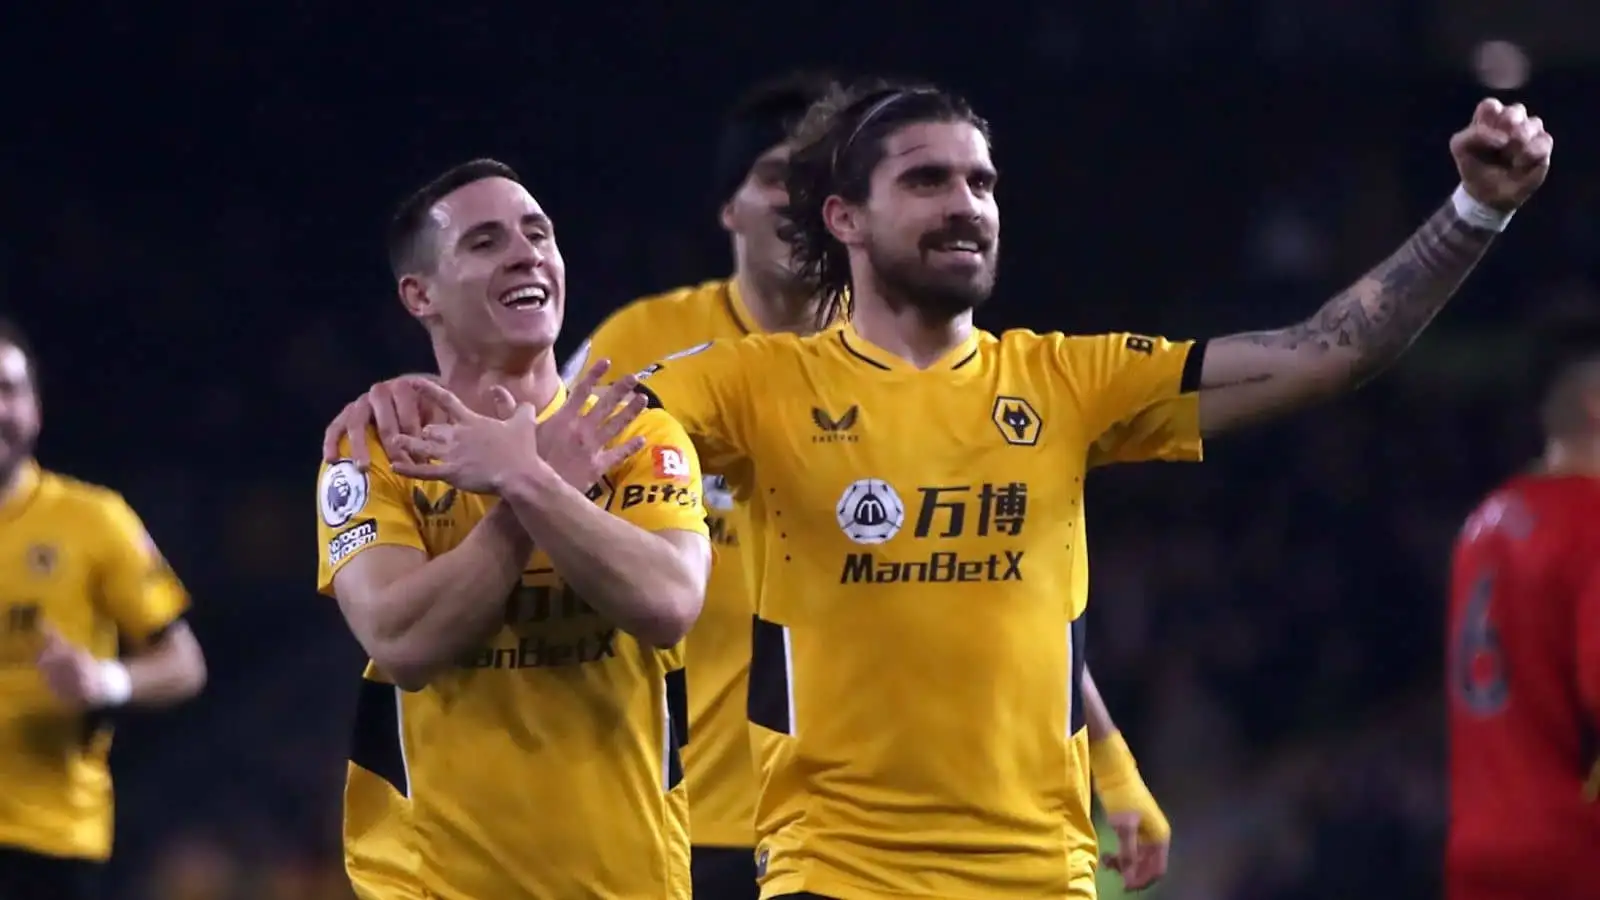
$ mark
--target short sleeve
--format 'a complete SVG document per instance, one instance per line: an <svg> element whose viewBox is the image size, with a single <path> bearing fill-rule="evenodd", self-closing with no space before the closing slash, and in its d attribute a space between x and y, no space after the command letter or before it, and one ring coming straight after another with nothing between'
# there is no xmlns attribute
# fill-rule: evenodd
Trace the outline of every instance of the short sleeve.
<svg viewBox="0 0 1600 900"><path fill-rule="evenodd" d="M1188 393L1155 404L1128 420L1115 424L1090 447L1088 463L1090 468L1119 463L1157 460L1198 462L1203 459L1203 446L1199 425L1199 393Z"/></svg>
<svg viewBox="0 0 1600 900"><path fill-rule="evenodd" d="M671 415L659 410L647 410L619 440L639 436L644 438L645 447L609 474L612 494L607 508L614 514L647 531L682 530L708 535L702 488L702 474L698 456L685 430Z"/></svg>
<svg viewBox="0 0 1600 900"><path fill-rule="evenodd" d="M1120 333L1081 337L1055 336L1054 360L1068 389L1074 396L1092 446L1091 460L1100 464L1155 459L1198 459L1201 445L1197 396L1205 348L1204 342L1173 342L1164 338Z"/></svg>
<svg viewBox="0 0 1600 900"><path fill-rule="evenodd" d="M399 545L425 550L422 534L402 479L393 472L380 443L369 432L368 441L371 467L364 473L350 459L322 464L317 485L319 563L318 568L318 591L333 597L333 581L338 571L370 546ZM347 451L349 445L341 443L341 449Z"/></svg>
<svg viewBox="0 0 1600 900"><path fill-rule="evenodd" d="M112 495L104 504L106 531L103 548L100 588L103 610L116 624L120 635L135 644L143 644L176 621L189 607L189 598L182 584L165 560L134 510L120 496Z"/></svg>
<svg viewBox="0 0 1600 900"><path fill-rule="evenodd" d="M734 467L748 457L751 412L753 403L747 367L751 350L750 338L709 342L674 353L640 371L640 390L650 398L651 405L667 410L697 446L703 465L713 472L723 472Z"/></svg>

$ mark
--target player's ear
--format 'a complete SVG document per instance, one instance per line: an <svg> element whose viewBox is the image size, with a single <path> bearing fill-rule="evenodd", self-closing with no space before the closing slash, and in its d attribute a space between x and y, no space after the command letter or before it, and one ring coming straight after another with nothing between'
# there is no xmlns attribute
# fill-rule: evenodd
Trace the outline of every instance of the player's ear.
<svg viewBox="0 0 1600 900"><path fill-rule="evenodd" d="M398 296L404 307L413 317L422 318L431 310L431 300L428 294L427 286L422 279L414 275L405 275L399 281L397 287Z"/></svg>
<svg viewBox="0 0 1600 900"><path fill-rule="evenodd" d="M821 212L824 224L832 235L842 243L849 246L861 243L863 236L862 210L837 195L831 195L824 201Z"/></svg>
<svg viewBox="0 0 1600 900"><path fill-rule="evenodd" d="M721 207L719 218L722 226L726 231L731 233L735 231L734 206L733 200L731 199Z"/></svg>

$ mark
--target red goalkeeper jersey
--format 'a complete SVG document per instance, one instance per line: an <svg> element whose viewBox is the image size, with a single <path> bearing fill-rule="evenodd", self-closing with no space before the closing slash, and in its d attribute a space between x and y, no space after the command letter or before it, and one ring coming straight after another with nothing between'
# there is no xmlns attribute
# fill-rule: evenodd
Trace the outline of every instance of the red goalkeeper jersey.
<svg viewBox="0 0 1600 900"><path fill-rule="evenodd" d="M1453 561L1446 676L1449 701L1451 804L1446 869L1449 900L1508 900L1538 896L1600 900L1600 807L1585 792L1596 766L1596 734L1600 719L1600 478L1534 475L1516 478L1487 498L1468 519L1457 542Z"/></svg>

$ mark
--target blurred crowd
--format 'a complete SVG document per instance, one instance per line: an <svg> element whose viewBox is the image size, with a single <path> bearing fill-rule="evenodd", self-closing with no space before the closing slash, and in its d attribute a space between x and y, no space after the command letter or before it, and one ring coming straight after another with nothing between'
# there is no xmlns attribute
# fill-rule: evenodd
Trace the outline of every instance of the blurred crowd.
<svg viewBox="0 0 1600 900"><path fill-rule="evenodd" d="M370 381L427 365L421 333L392 300L379 248L385 205L436 167L491 152L522 168L558 223L572 283L564 350L629 297L724 273L729 263L710 208L685 186L709 171L706 140L656 128L642 157L640 136L574 102L532 109L530 117L569 123L562 142L473 130L495 116L486 106L444 91L410 97L433 132L383 156L356 99L330 99L286 69L285 86L246 109L205 107L232 128L227 158L187 149L178 111L149 123L143 150L107 161L82 148L32 172L21 232L0 251L0 286L42 353L46 464L124 491L196 596L195 626L213 666L208 692L190 707L125 721L114 754L119 810L116 868L124 900L343 899L338 817L349 716L362 660L332 601L314 595L313 486L321 425ZM1290 900L1434 896L1443 816L1440 676L1445 569L1454 530L1482 493L1530 459L1538 446L1517 377L1531 348L1515 337L1523 323L1554 307L1597 303L1600 165L1560 150L1549 186L1509 229L1505 244L1402 366L1351 399L1209 446L1204 466L1149 465L1100 471L1090 480L1091 586L1089 659L1114 714L1175 825L1174 861L1162 900ZM1283 324L1308 312L1398 242L1454 186L1444 142L1469 114L1478 89L1455 78L1232 77L1067 84L1044 77L1014 90L1003 71L959 81L995 124L1007 242L999 291L982 325L1084 331L1118 328L1188 337ZM1569 71L1529 95L1563 146L1579 147L1598 130L1583 110L1600 77ZM1049 22L1034 35L1053 54L1069 53L1075 31ZM730 96L709 78L679 103L714 110ZM244 140L279 123L298 137ZM1215 110L1235 109L1242 122L1222 127Z"/></svg>

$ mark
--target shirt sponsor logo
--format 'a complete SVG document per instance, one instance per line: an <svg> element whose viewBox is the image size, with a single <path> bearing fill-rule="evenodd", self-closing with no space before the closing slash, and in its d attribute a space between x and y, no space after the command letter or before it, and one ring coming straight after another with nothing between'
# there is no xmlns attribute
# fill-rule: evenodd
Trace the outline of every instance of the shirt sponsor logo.
<svg viewBox="0 0 1600 900"><path fill-rule="evenodd" d="M651 450L655 475L657 479L683 482L689 480L692 474L687 457L683 451L675 447L667 446L656 446Z"/></svg>
<svg viewBox="0 0 1600 900"><path fill-rule="evenodd" d="M336 567L344 560L374 541L377 535L377 525L374 519L365 519L351 528L334 536L329 542L327 550L329 567Z"/></svg>

